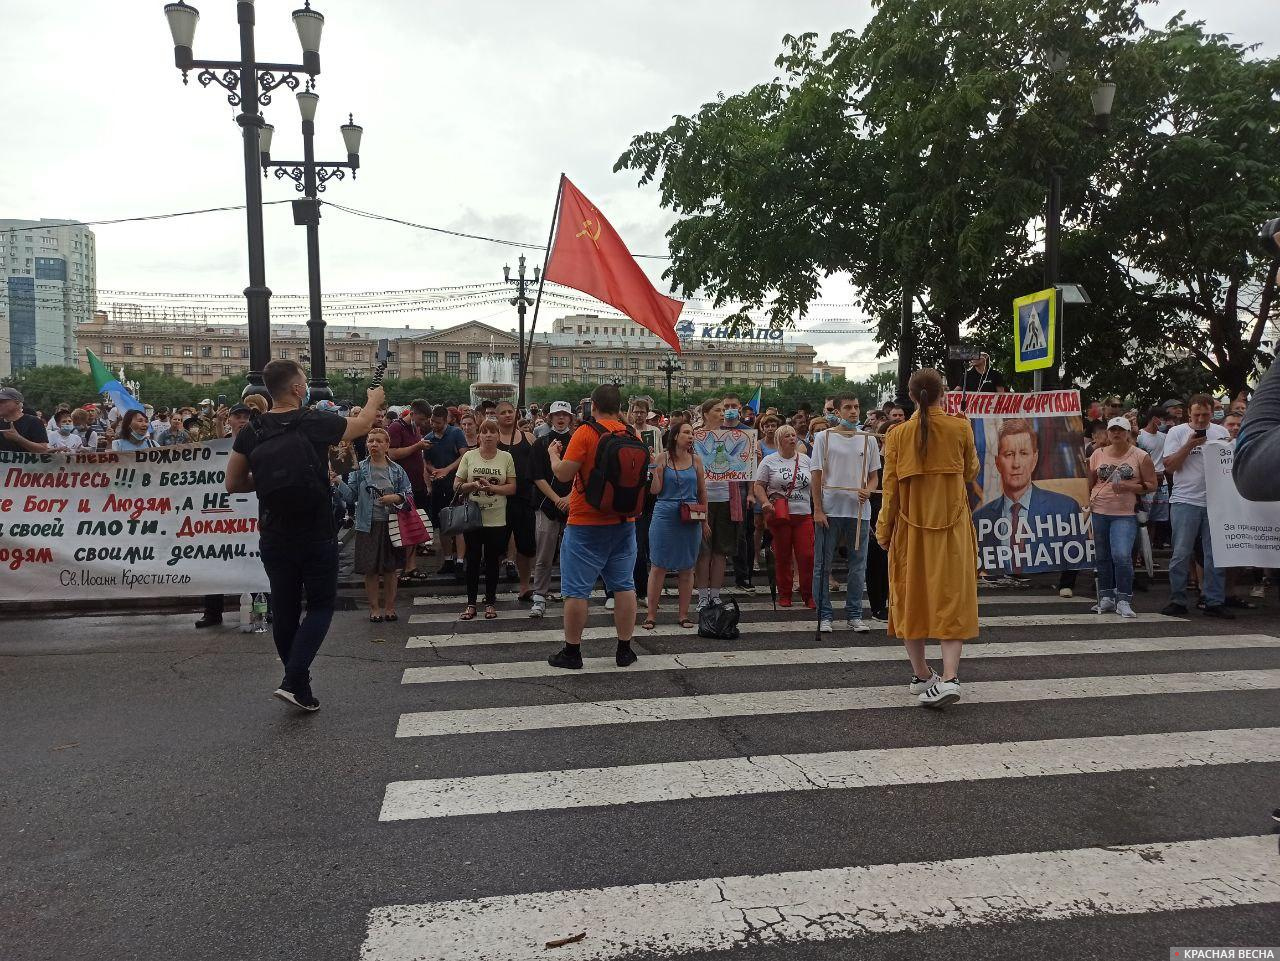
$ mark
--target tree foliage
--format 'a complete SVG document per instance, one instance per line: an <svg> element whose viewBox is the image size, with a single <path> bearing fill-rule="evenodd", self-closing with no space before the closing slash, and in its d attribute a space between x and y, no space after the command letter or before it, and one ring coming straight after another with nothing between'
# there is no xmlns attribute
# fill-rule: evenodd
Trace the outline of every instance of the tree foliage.
<svg viewBox="0 0 1280 961"><path fill-rule="evenodd" d="M1150 385L1189 352L1224 386L1239 387L1261 353L1263 318L1273 293L1266 285L1266 264L1250 247L1257 223L1279 210L1280 64L1179 19L1156 31L1141 23L1138 0L881 0L865 30L836 33L825 46L812 34L785 38L778 79L711 102L660 131L638 134L614 166L658 183L662 203L680 216L668 233L673 259L667 274L674 288L764 310L776 325L804 316L825 276L848 273L856 300L877 325L883 355L897 347L899 306L904 286L919 295L919 361L940 365L949 346L975 335L994 353L1008 352L1012 298L1043 287L1043 219L1051 168L1062 174L1064 210L1060 277L1086 286L1096 306L1068 313L1068 371L1084 379ZM1111 131L1102 136L1093 125L1091 94L1098 78L1114 79L1119 89ZM1051 70L1045 47L1065 56L1065 70Z"/></svg>
<svg viewBox="0 0 1280 961"><path fill-rule="evenodd" d="M62 403L76 407L101 400L92 377L73 367L48 365L39 367L19 369L2 381L3 386L14 387L23 394L24 405L30 410L39 410L48 415Z"/></svg>

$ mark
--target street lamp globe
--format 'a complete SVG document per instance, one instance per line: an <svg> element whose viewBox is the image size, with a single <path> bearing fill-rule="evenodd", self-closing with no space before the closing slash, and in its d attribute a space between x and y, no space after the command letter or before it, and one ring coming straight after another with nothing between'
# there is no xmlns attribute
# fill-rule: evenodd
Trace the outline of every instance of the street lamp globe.
<svg viewBox="0 0 1280 961"><path fill-rule="evenodd" d="M313 122L315 118L317 110L319 97L314 92L307 90L297 92L296 97L298 106L303 122Z"/></svg>
<svg viewBox="0 0 1280 961"><path fill-rule="evenodd" d="M349 123L342 125L340 129L347 152L351 156L359 156L361 144L363 127L354 123L353 116L349 113Z"/></svg>
<svg viewBox="0 0 1280 961"><path fill-rule="evenodd" d="M269 162L270 150L274 132L274 125L265 122L260 129L259 134L259 148L263 165Z"/></svg>
<svg viewBox="0 0 1280 961"><path fill-rule="evenodd" d="M1091 95L1095 124L1100 129L1106 129L1109 124L1117 88L1116 84L1112 82L1099 82L1095 87Z"/></svg>
<svg viewBox="0 0 1280 961"><path fill-rule="evenodd" d="M299 40L304 53L318 55L324 23L324 17L320 12L310 9L309 0L305 3L304 8L293 11L292 17Z"/></svg>
<svg viewBox="0 0 1280 961"><path fill-rule="evenodd" d="M182 47L190 51L193 46L194 35L199 18L199 11L181 0L177 2L169 3L164 6L164 11L175 47Z"/></svg>

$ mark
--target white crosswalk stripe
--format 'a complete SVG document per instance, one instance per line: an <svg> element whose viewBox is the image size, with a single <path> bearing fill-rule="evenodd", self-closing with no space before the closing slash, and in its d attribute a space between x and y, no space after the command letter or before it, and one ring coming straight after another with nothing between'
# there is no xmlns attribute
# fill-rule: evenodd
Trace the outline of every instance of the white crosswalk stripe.
<svg viewBox="0 0 1280 961"><path fill-rule="evenodd" d="M604 673L651 671L674 671L715 668L777 667L822 664L849 664L876 661L903 661L903 652L896 644L864 647L721 651L642 655L636 663L625 669L616 668L613 656L585 658L582 670L570 671L551 667L545 660L509 662L452 664L444 666L406 668L402 681L407 684L555 677L570 679ZM1130 637L1075 641L978 642L965 645L964 658L1029 657L1072 655L1096 655L1187 650L1218 650L1280 647L1280 638L1267 635L1214 635L1204 636Z"/></svg>
<svg viewBox="0 0 1280 961"><path fill-rule="evenodd" d="M408 619L415 624L447 624L456 622L468 599L464 595L446 599L421 597L414 599L415 607L432 609L430 613L415 613ZM979 597L980 607L1034 607L1052 605L1079 606L1087 607L1095 603L1093 597L1077 597L1066 599L1055 596L1025 595L988 596ZM758 594L754 600L737 599L740 609L745 612L775 611L775 606L767 597L761 601ZM545 619L549 620L563 617L563 604L547 605ZM528 617L529 605L525 604L518 610L501 609L502 617ZM591 615L612 616L603 606L603 597L592 600ZM662 612L669 615L675 611L676 597L663 597ZM839 614L843 612L843 595L833 595L833 605ZM642 602L636 619L644 620L644 606ZM796 603L791 610L799 613L804 609ZM787 614L787 608L776 608L780 614ZM434 608L451 608L447 611L437 612ZM513 600L513 597L499 600Z"/></svg>
<svg viewBox="0 0 1280 961"><path fill-rule="evenodd" d="M896 686L790 690L599 701L580 701L530 706L418 712L401 715L396 737L417 737L536 730L597 725L616 725L868 709L916 707L915 699L908 696L905 683ZM1280 689L1280 669L972 682L963 684L965 703L972 704L1110 697L1134 697L1193 693Z"/></svg>
<svg viewBox="0 0 1280 961"><path fill-rule="evenodd" d="M431 647L440 649L484 645L497 645L563 642L564 638L563 628L499 632L477 630L436 636L424 635L410 637L407 643L408 648ZM1124 624L1168 624L1180 621L1157 614L1139 614L1134 618L1121 621L1113 617L1084 613L1060 613L1040 615L996 615L979 617L979 626L983 628L1054 626L1096 626L1101 623ZM740 622L743 634L752 635L786 633L799 633L816 630L816 622L811 618L793 618L789 620ZM654 631L638 631L636 637L642 640L646 637L668 638L696 636L696 629L686 629L673 624L659 624ZM583 631L583 641L616 640L617 634L613 624L588 628ZM848 632L845 622L838 618L836 624L841 632ZM877 624L871 630L883 632L885 627Z"/></svg>
<svg viewBox="0 0 1280 961"><path fill-rule="evenodd" d="M1280 865L1272 836L1247 836L1098 848L1030 852L919 863L889 864L536 893L381 908L372 911L360 961L530 961L547 958L546 942L583 932L590 934L567 955L576 961L609 961L646 956L672 958L692 952L725 951L761 944L780 945L867 938L900 931L918 932L963 926L1124 915L1280 902Z"/></svg>
<svg viewBox="0 0 1280 961"><path fill-rule="evenodd" d="M1181 767L1199 765L1280 762L1280 728L1259 728L924 747L762 756L428 780L394 782L387 787L380 817L383 821L603 806L769 793L1047 776Z"/></svg>

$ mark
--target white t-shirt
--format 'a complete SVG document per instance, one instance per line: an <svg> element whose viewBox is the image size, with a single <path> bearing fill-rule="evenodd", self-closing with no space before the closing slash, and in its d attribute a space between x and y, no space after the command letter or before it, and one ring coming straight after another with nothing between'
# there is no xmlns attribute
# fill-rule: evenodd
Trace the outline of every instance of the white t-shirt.
<svg viewBox="0 0 1280 961"><path fill-rule="evenodd" d="M1204 454L1202 446L1191 450L1182 465L1173 475L1173 486L1170 503L1206 507L1206 487ZM1189 424L1180 424L1172 427L1167 431L1163 454L1167 457L1181 450L1195 432ZM1206 441L1230 441L1229 432L1220 425L1210 423L1207 429Z"/></svg>
<svg viewBox="0 0 1280 961"><path fill-rule="evenodd" d="M811 464L809 456L799 453L789 459L776 452L763 458L755 473L755 481L763 485L769 500L787 495L789 513L793 515L811 515ZM800 471L797 476L797 464Z"/></svg>
<svg viewBox="0 0 1280 961"><path fill-rule="evenodd" d="M56 427L52 430L48 431L50 448L58 450L79 450L83 445L83 440L79 434L75 432L65 435Z"/></svg>
<svg viewBox="0 0 1280 961"><path fill-rule="evenodd" d="M1163 457L1167 435L1159 432L1149 432L1141 428L1137 433L1136 444L1150 456L1157 475L1163 475L1165 471Z"/></svg>
<svg viewBox="0 0 1280 961"><path fill-rule="evenodd" d="M868 435L843 436L832 430L818 432L814 440L811 462L812 470L822 471L822 489L823 511L830 516L851 518L860 516L865 520L870 521L871 506L869 501L861 504L860 511L857 491L863 484L863 479L881 469L880 449L876 439Z"/></svg>

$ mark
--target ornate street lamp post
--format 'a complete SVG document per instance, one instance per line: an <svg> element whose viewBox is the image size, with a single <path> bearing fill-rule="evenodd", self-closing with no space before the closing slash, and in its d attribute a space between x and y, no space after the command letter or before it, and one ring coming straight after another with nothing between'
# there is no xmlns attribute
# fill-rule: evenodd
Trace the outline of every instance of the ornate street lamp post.
<svg viewBox="0 0 1280 961"><path fill-rule="evenodd" d="M245 174L249 285L244 289L247 305L250 369L244 394L265 393L261 372L270 357L269 289L266 285L262 213L262 190L258 172L260 157L260 135L263 122L259 107L271 103L271 91L282 85L295 92L301 83L296 73L308 74L307 87L311 88L320 71L319 48L324 19L320 13L311 9L309 0L291 15L303 50L303 64L263 63L256 60L254 33L255 11L253 0L237 0L237 18L240 29L240 58L236 60L196 60L193 56L193 40L200 13L197 9L180 0L164 6L173 41L175 66L182 72L184 85L190 70L199 68L197 80L204 88L215 82L226 90L229 105L242 108L236 119L242 130Z"/></svg>

